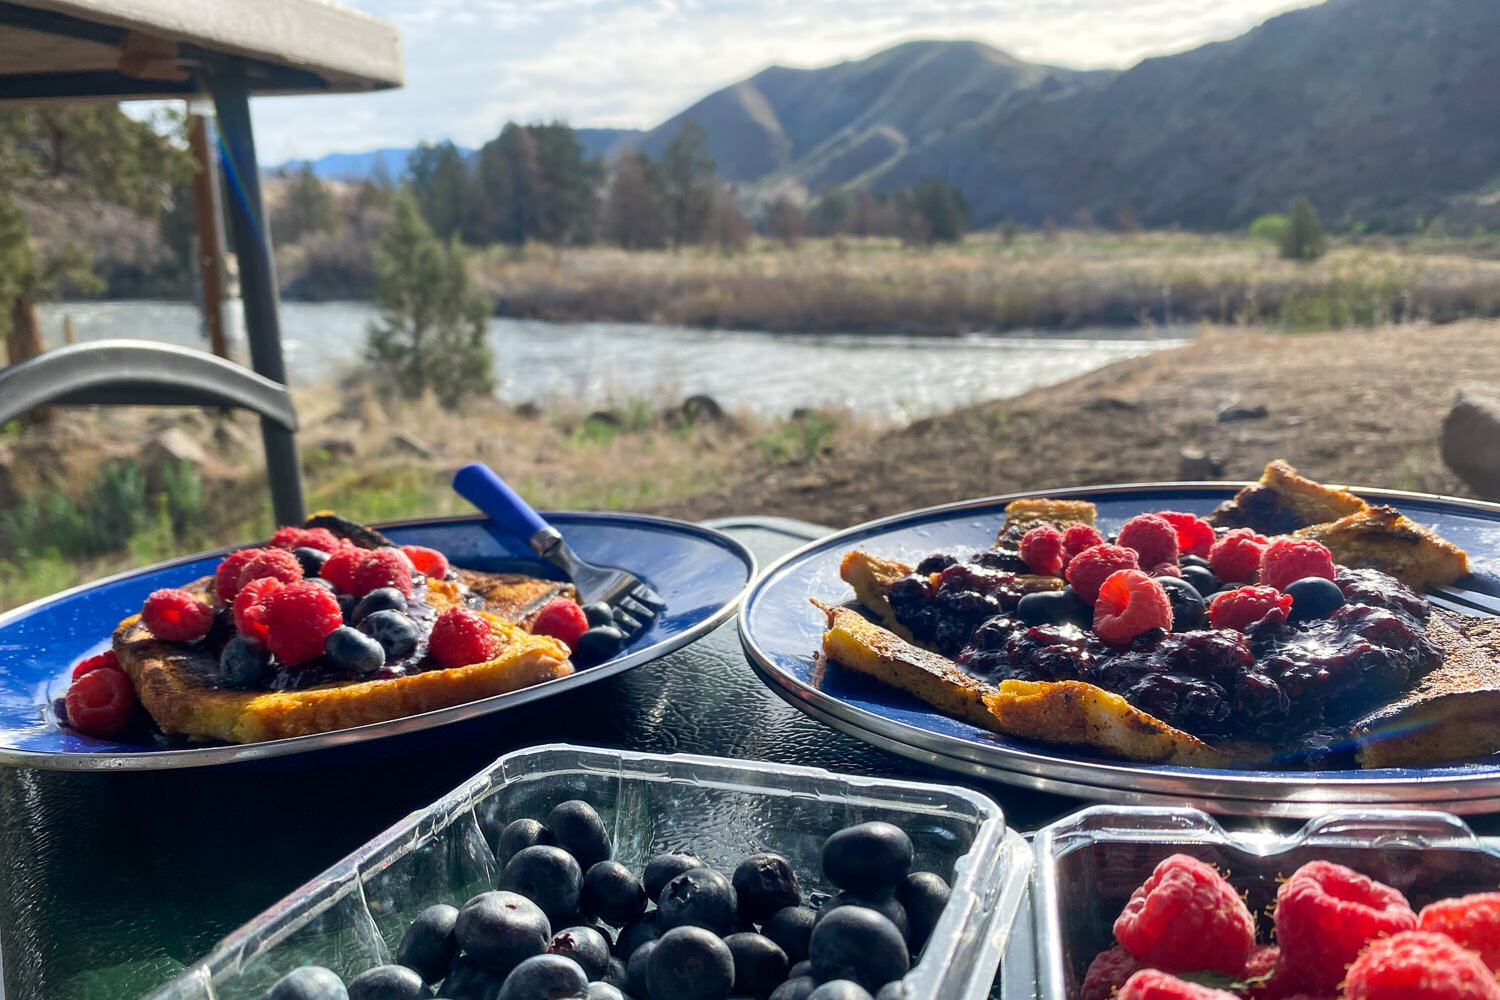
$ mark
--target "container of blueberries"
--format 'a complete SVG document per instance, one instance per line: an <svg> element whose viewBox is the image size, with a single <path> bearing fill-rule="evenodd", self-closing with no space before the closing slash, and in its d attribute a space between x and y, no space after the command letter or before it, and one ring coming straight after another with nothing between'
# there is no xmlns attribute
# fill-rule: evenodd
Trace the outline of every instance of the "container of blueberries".
<svg viewBox="0 0 1500 1000"><path fill-rule="evenodd" d="M595 1000L725 1000L730 996L783 1000L978 1000L989 995L1014 928L1029 929L1029 885L1035 855L989 798L962 788L846 775L778 764L552 745L509 753L448 795L393 827L223 940L208 956L150 995L150 1000L520 1000L573 997Z"/></svg>
<svg viewBox="0 0 1500 1000"><path fill-rule="evenodd" d="M1203 811L1187 808L1101 806L1084 809L1039 831L1033 840L1038 864L1033 885L1037 1000L1076 1000L1095 956L1115 946L1114 923L1134 891L1171 855L1183 853L1215 867L1244 900L1257 925L1256 943L1273 944L1272 921L1279 886L1309 861L1328 861L1351 869L1401 892L1415 911L1437 900L1495 890L1500 884L1500 849L1492 839L1478 837L1463 821L1447 813L1369 809L1332 811L1291 833L1256 830L1228 832ZM1020 1000L1024 993L1008 980L1005 1000Z"/></svg>

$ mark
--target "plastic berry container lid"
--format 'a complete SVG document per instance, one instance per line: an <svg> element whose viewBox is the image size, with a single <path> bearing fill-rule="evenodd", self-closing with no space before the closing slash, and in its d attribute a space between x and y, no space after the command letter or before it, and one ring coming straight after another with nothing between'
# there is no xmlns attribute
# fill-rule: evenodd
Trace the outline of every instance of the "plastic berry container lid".
<svg viewBox="0 0 1500 1000"><path fill-rule="evenodd" d="M411 918L432 903L458 904L495 886L499 870L493 850L500 828L515 818L544 819L555 804L581 798L599 810L615 846L615 858L638 872L650 856L667 850L688 850L725 872L752 851L773 850L788 857L802 882L805 895L816 901L838 891L822 875L820 857L823 839L845 826L878 819L907 831L915 846L914 870L936 871L951 883L953 893L919 960L902 980L905 1000L981 1000L989 995L1014 928L1030 929L1029 890L1035 855L1020 834L1007 829L1001 808L981 793L953 786L836 774L822 769L687 755L659 755L563 745L548 745L509 753L449 794L396 824L222 940L208 955L148 996L148 1000L255 1000L282 975L299 965L323 964L348 981L372 966L389 963ZM1029 934L1013 942L1030 959ZM1027 960L1022 982L1029 991L1034 977Z"/></svg>

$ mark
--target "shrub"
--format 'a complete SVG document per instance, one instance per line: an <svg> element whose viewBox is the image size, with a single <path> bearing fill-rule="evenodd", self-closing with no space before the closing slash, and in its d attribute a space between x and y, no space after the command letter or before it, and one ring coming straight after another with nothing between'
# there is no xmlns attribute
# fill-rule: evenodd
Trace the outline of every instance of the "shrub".
<svg viewBox="0 0 1500 1000"><path fill-rule="evenodd" d="M1300 196L1292 203L1288 227L1281 243L1281 254L1284 258L1306 262L1318 259L1326 252L1326 241L1320 218L1307 196Z"/></svg>
<svg viewBox="0 0 1500 1000"><path fill-rule="evenodd" d="M1248 234L1250 238L1265 241L1280 247L1285 240L1290 226L1290 219L1284 213L1268 213L1260 216L1253 220L1248 228Z"/></svg>

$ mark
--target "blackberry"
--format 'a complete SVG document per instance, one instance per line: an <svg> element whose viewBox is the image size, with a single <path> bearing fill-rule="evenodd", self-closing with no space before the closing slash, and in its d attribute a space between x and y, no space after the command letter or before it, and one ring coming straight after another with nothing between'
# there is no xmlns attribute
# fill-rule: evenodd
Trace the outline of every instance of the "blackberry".
<svg viewBox="0 0 1500 1000"><path fill-rule="evenodd" d="M1419 624L1425 624L1431 613L1430 605L1398 580L1380 571L1372 569L1353 569L1341 566L1336 568L1335 581L1349 604L1362 604L1385 609Z"/></svg>
<svg viewBox="0 0 1500 1000"><path fill-rule="evenodd" d="M1013 632L1006 644L1005 653L1013 667L1012 676L1018 679L1038 681L1080 680L1092 682L1098 678L1102 658L1107 656L1104 646L1094 635L1070 625L1040 625Z"/></svg>
<svg viewBox="0 0 1500 1000"><path fill-rule="evenodd" d="M1020 558L1018 548L1013 544L1008 546L975 554L971 562L983 568L1011 573L1026 573L1030 570L1024 560Z"/></svg>
<svg viewBox="0 0 1500 1000"><path fill-rule="evenodd" d="M953 555L946 553L936 553L926 557L917 564L916 573L925 576L941 572L949 567L957 564L959 560Z"/></svg>
<svg viewBox="0 0 1500 1000"><path fill-rule="evenodd" d="M1221 735L1229 730L1233 708L1228 693L1215 682L1190 676L1147 671L1132 685L1121 693L1131 704L1168 723L1188 732L1201 735Z"/></svg>

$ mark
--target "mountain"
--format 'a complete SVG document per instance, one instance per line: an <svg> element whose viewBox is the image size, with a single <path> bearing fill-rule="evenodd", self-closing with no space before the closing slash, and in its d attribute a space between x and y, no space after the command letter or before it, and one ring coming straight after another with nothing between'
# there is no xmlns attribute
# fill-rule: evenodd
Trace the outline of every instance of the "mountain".
<svg viewBox="0 0 1500 1000"><path fill-rule="evenodd" d="M324 179L359 180L369 177L377 161L382 161L390 177L399 177L405 169L407 160L414 148L384 148L366 152L329 154L310 161L314 174ZM640 130L605 128L579 128L574 131L587 157L607 156L621 144L643 134ZM264 169L274 172L297 170L307 160L293 159ZM459 146L466 159L478 151Z"/></svg>
<svg viewBox="0 0 1500 1000"><path fill-rule="evenodd" d="M703 126L723 179L764 191L800 187L811 193L836 184L887 192L938 176L963 191L977 225L1091 218L1111 224L1125 207L1143 224L1216 228L1239 226L1262 212L1283 210L1296 194L1309 193L1325 219L1352 218L1378 224L1408 222L1500 180L1500 5L1487 0L1332 0L1282 15L1236 39L1142 62L1127 71L1081 72L1026 63L973 41L913 42L864 59L819 69L770 68L705 98L642 137L638 148L658 156L689 116Z"/></svg>

